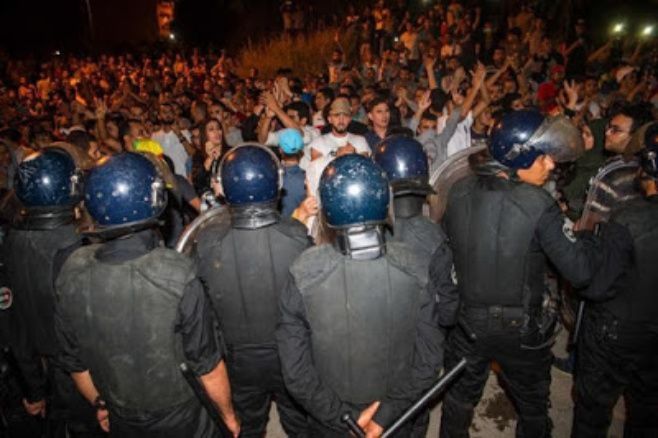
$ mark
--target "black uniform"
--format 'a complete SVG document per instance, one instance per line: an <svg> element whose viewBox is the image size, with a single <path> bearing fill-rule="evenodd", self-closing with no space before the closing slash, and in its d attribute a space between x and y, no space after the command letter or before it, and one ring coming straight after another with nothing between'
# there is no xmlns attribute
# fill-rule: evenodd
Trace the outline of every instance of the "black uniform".
<svg viewBox="0 0 658 438"><path fill-rule="evenodd" d="M579 340L576 373L576 404L572 437L605 437L611 421L612 410L620 395L625 394L627 412L624 433L624 437L658 437L658 315L658 270L655 265L658 258L658 195L649 198L632 201L613 215L610 221L623 227L606 228L603 237L606 244L611 242L613 231L620 228L626 239L626 245L617 244L605 267L584 293L585 297L596 301L587 305L581 336Z"/></svg>
<svg viewBox="0 0 658 438"><path fill-rule="evenodd" d="M291 268L289 282L280 300L281 315L276 334L280 352L284 379L289 390L310 414L312 437L344 437L348 432L340 420L341 415L349 411L355 419L363 409L376 400L380 400L381 404L373 420L386 428L437 378L443 357L443 334L439 331L435 297L428 290L428 273L417 256L404 244L392 242L386 245L386 254L371 260L355 260L329 245L313 247L304 252ZM412 427L408 427L397 436L408 436Z"/></svg>
<svg viewBox="0 0 658 438"><path fill-rule="evenodd" d="M429 278L433 283L429 285L429 290L437 296L439 304L438 308L439 322L442 327L449 327L455 324L458 307L458 292L452 277L453 267L453 258L447 237L442 227L422 215L422 203L415 213L413 207L405 208L406 204L415 203L413 198L424 199L414 195L395 198L395 221L393 234L389 240L402 242L406 244L418 255L420 260L430 273Z"/></svg>
<svg viewBox="0 0 658 438"><path fill-rule="evenodd" d="M395 219L393 233L390 240L403 242L417 254L419 259L429 274L429 280L433 280L433 284L429 284L429 291L437 297L438 303L438 320L440 326L446 328L455 324L456 320L458 301L458 292L451 275L453 268L452 253L448 245L448 240L441 226L431 221L422 215L422 205L424 201L424 197L413 195L395 197ZM429 423L430 410L428 406L418 418L414 426L413 436L420 437L425 437Z"/></svg>
<svg viewBox="0 0 658 438"><path fill-rule="evenodd" d="M264 209L259 219L243 218L245 223L227 213L219 217L219 221L203 230L198 237L197 255L200 276L207 288L220 318L228 352L227 361L234 405L238 416L242 420L241 437L262 436L266 429L272 397L276 400L282 426L290 436L306 436L307 430L306 416L286 391L281 374L274 332L276 325L280 292L284 286L288 271L294 260L309 244L305 229L299 222L286 219L281 220L275 211ZM261 222L264 216L270 219Z"/></svg>
<svg viewBox="0 0 658 438"><path fill-rule="evenodd" d="M76 233L72 208L69 214L64 214L54 218L32 218L29 214L19 215L9 232L3 249L7 275L7 283L14 296L15 316L11 333L12 346L27 387L25 397L28 401L47 400L47 410L53 428L62 429L66 426L72 435L100 434L93 410L75 389L72 381L57 362L58 343L55 334L55 296L54 283L62 265L70 253L81 246L83 239Z"/></svg>
<svg viewBox="0 0 658 438"><path fill-rule="evenodd" d="M110 435L120 437L211 437L217 433L214 426L180 373L179 364L185 360L197 375L207 374L215 368L223 357L215 327L214 315L201 285L196 276L196 267L192 260L172 250L158 247L159 242L153 230L146 230L102 244L83 247L72 254L65 264L57 281L58 302L56 318L58 336L62 344L61 360L68 372L81 372L88 370L102 398L106 401L110 416Z"/></svg>
<svg viewBox="0 0 658 438"><path fill-rule="evenodd" d="M17 330L20 321L14 301L13 291L9 288L6 269L6 260L9 255L4 247L9 226L9 222L0 216L0 348L3 348L0 352L0 435L10 438L38 436L41 429L38 418L30 416L23 407L22 399L28 395L29 389L22 378L22 372L16 361L14 351L20 348L30 352L30 349L21 346L29 346L26 330Z"/></svg>
<svg viewBox="0 0 658 438"><path fill-rule="evenodd" d="M459 329L451 331L446 352L446 368L452 367L463 356L469 361L466 370L447 393L444 400L441 437L466 437L472 420L473 410L480 398L488 376L490 360L497 361L519 415L517 436L538 437L550 436L550 422L547 412L552 356L549 346L556 316L542 307L546 296L545 276L548 258L566 278L576 286L581 286L588 282L597 263L594 257L597 242L588 238L576 239L563 230L564 219L554 200L541 188L487 174L471 176L457 183L451 190L444 219L446 231L451 241L460 296Z"/></svg>

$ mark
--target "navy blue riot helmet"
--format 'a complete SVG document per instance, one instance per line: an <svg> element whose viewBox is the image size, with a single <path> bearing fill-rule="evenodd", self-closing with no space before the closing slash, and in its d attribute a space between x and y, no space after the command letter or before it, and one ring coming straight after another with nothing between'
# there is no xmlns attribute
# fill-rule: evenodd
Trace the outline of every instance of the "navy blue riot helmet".
<svg viewBox="0 0 658 438"><path fill-rule="evenodd" d="M86 182L84 199L86 209L101 228L120 228L133 226L156 220L166 206L166 191L165 186L154 164L142 154L130 152L126 152L105 159L97 166L90 171Z"/></svg>
<svg viewBox="0 0 658 438"><path fill-rule="evenodd" d="M239 206L272 202L277 201L282 181L282 170L278 160L274 153L265 147L257 144L243 144L232 149L223 157L218 170L217 179L220 184L227 203L232 206Z"/></svg>
<svg viewBox="0 0 658 438"><path fill-rule="evenodd" d="M386 173L395 195L414 194L424 195L434 192L429 184L429 175L427 155L418 141L410 137L402 135L394 135L386 138L376 146L373 156L374 161L381 166Z"/></svg>
<svg viewBox="0 0 658 438"><path fill-rule="evenodd" d="M496 125L492 133L492 139L489 146L491 154L497 161L506 166L515 169L524 169L530 167L538 156L545 153L527 143L544 121L544 116L537 111L529 110L522 110L520 111L515 111L505 114L499 124Z"/></svg>
<svg viewBox="0 0 658 438"><path fill-rule="evenodd" d="M319 191L322 208L327 224L333 228L347 228L353 226L384 223L387 219L390 200L390 191L385 172L375 163L371 160L358 154L349 154L337 158L328 164L321 176L319 186Z"/></svg>
<svg viewBox="0 0 658 438"><path fill-rule="evenodd" d="M51 147L30 155L23 160L18 168L15 179L15 192L17 197L27 208L36 207L59 207L72 206L81 200L81 175L74 159L63 149Z"/></svg>
<svg viewBox="0 0 658 438"><path fill-rule="evenodd" d="M584 145L578 128L565 116L545 117L539 112L535 110L519 110L505 114L502 119L494 128L489 148L491 154L495 160L512 169L528 169L540 155L548 154L557 162L564 162L576 160L584 151Z"/></svg>

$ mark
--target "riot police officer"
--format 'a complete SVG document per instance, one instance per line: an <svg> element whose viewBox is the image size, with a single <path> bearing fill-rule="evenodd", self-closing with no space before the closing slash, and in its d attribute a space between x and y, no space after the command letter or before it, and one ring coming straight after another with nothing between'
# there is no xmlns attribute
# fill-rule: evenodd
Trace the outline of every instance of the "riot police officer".
<svg viewBox="0 0 658 438"><path fill-rule="evenodd" d="M70 379L59 366L55 358L59 347L54 333L55 295L55 280L62 265L70 253L82 245L82 239L76 232L76 206L82 198L82 174L85 163L67 143L57 143L26 157L18 167L15 179L15 195L21 206L11 225L3 248L7 285L3 292L9 295L15 309L10 341L26 387L23 402L28 413L43 416L48 411L49 429L56 435L100 432L96 424L93 411L76 392Z"/></svg>
<svg viewBox="0 0 658 438"><path fill-rule="evenodd" d="M184 361L198 375L210 398L219 408L228 427L237 438L239 426L232 409L227 374L213 313L198 279L194 262L181 254L163 247L157 230L157 218L166 204L165 185L149 154L123 153L102 161L89 172L84 193L85 206L95 223L90 233L104 242L79 248L66 261L56 282L58 297L56 320L58 337L62 345L60 359L81 393L97 410L97 418L102 427L114 437L208 437L217 435L217 430L180 373L179 366Z"/></svg>
<svg viewBox="0 0 658 438"><path fill-rule="evenodd" d="M235 406L243 425L241 437L261 437L265 432L272 398L276 401L282 425L289 436L298 437L307 435L307 417L286 391L281 372L274 334L277 318L278 300L292 262L309 244L304 225L294 220L281 217L277 209L282 181L283 171L276 156L268 148L255 144L245 144L229 151L220 164L216 177L228 208L227 212L202 230L197 237L196 255L201 279L207 287L221 321L228 351L227 361Z"/></svg>
<svg viewBox="0 0 658 438"><path fill-rule="evenodd" d="M625 203L614 212L602 234L604 242L613 246L612 255L587 290L581 294L590 301L585 311L582 332L579 340L576 367L576 401L572 437L606 437L611 420L612 410L621 394L625 394L627 413L623 436L640 437L658 437L658 338L658 300L656 296L658 276L654 261L658 258L658 123L654 123L646 129L643 141L645 148L640 151L640 170L636 179L645 197ZM614 231L622 233L622 244L615 244Z"/></svg>
<svg viewBox="0 0 658 438"><path fill-rule="evenodd" d="M596 266L594 236L577 237L563 229L564 219L554 199L542 187L557 162L575 159L582 150L579 132L566 118L544 118L539 112L524 110L506 114L494 130L489 150L496 163L481 164L472 175L457 182L450 191L444 224L452 246L460 298L459 329L451 331L446 350L446 368L464 356L469 362L461 378L448 390L444 399L441 432L442 438L467 437L475 408L488 377L490 361L495 360L502 370L500 376L505 382L518 413L517 437L550 437L551 426L547 411L552 357L550 349L557 314L544 284L548 259L574 286L582 286L590 280Z"/></svg>
<svg viewBox="0 0 658 438"><path fill-rule="evenodd" d="M438 283L430 286L430 291L437 294L439 302L439 322L442 327L451 327L455 322L458 300L456 287L452 279L452 253L445 234L441 226L431 221L423 215L423 207L427 196L434 192L429 184L428 161L422 146L416 139L403 135L395 135L386 138L376 146L373 157L374 161L379 164L386 173L393 191L394 218L392 240L403 242L410 246L433 273L429 278L438 280Z"/></svg>
<svg viewBox="0 0 658 438"><path fill-rule="evenodd" d="M348 431L339 419L349 412L370 436L377 436L435 380L442 363L443 334L439 331L435 299L428 289L428 271L416 253L400 242L385 242L383 227L387 219L390 197L388 183L382 168L363 156L353 154L337 158L326 167L321 177L319 189L327 243L306 250L295 262L290 271L289 280L280 300L280 318L276 333L286 387L310 414L311 435L315 437L343 437ZM411 426L399 436L409 436Z"/></svg>

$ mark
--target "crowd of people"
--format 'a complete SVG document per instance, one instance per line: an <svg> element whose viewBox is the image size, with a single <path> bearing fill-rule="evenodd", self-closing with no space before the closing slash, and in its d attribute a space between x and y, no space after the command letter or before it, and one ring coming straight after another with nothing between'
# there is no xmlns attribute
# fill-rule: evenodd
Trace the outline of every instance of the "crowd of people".
<svg viewBox="0 0 658 438"><path fill-rule="evenodd" d="M466 357L467 369L445 394L441 437L466 437L492 361L496 361L519 415L519 436L551 436L548 401L555 313L545 284L590 302L576 353L557 364L576 375L574 437L605 436L617 397L627 392L627 436L655 436L658 383L656 372L655 274L647 262L656 254L656 200L658 137L658 47L649 32L638 38L618 33L597 48L586 21L578 17L567 35L555 35L539 10L523 3L507 17L488 16L477 2L450 0L410 10L404 1L378 1L360 11L350 5L337 34L341 34L323 73L301 75L284 66L271 78L253 68L246 74L229 52L171 47L155 51L81 56L57 53L48 58L4 59L0 76L0 186L4 232L0 318L18 363L22 410L31 415L51 415L46 399L64 403L64 432L78 436L216 436L211 414L202 409L174 364L186 361L233 436L263 436L272 399L276 400L283 427L290 436L346 436L343 414L351 414L368 437L378 437L439 375ZM597 235L591 214L583 220L589 181L613 161L634 163L635 196L628 208L610 205ZM439 169L463 165L466 154L474 175L455 184L446 199L441 226L424 218L431 177ZM426 436L427 409L408 424L400 436ZM293 2L283 2L285 33L300 27ZM36 437L44 431L17 416L12 421ZM185 227L201 227L178 247L182 254L160 247L176 248Z"/></svg>

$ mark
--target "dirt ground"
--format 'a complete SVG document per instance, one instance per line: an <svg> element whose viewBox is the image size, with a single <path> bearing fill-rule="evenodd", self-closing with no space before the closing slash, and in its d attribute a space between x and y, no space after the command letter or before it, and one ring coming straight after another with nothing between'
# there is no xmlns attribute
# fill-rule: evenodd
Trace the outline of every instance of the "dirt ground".
<svg viewBox="0 0 658 438"><path fill-rule="evenodd" d="M498 383L495 373L491 372L481 400L476 409L475 418L470 430L472 438L513 438L516 424L516 415L512 406L504 392ZM570 437L573 409L573 401L571 395L573 381L570 375L561 372L553 368L552 374L550 414L554 425L553 438L566 438ZM609 438L622 438L624 411L621 399L614 411L614 418L609 433ZM286 436L278 422L278 417L274 408L270 416L271 420L268 426L267 438L282 438ZM430 426L427 437L437 438L441 414L440 402L431 412ZM562 331L553 349L557 356L566 356L565 347L567 339L566 331Z"/></svg>

